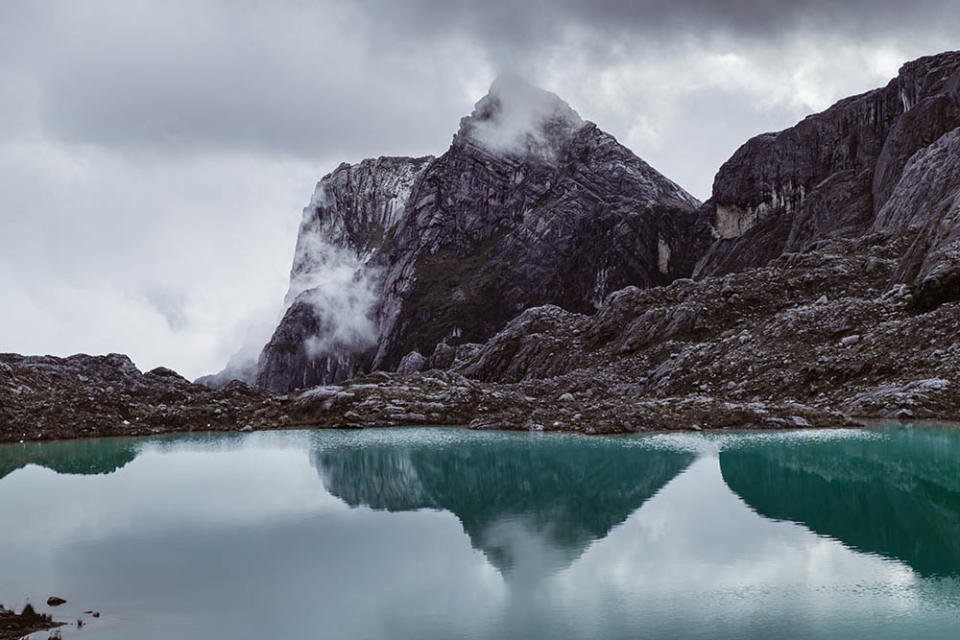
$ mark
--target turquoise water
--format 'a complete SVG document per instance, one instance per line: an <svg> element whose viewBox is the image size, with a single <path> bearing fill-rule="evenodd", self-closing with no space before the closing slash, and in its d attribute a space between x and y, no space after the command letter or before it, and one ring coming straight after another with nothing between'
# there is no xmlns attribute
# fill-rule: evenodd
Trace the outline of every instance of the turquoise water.
<svg viewBox="0 0 960 640"><path fill-rule="evenodd" d="M448 639L453 638L958 638L960 630L960 429L899 428L886 430L756 434L658 435L609 438L418 429L341 432L278 432L0 446L0 603L18 607L56 593L69 601L55 612L63 620L87 619L83 629L64 628L63 638L115 639L226 638ZM82 615L87 608L103 612L99 620Z"/></svg>

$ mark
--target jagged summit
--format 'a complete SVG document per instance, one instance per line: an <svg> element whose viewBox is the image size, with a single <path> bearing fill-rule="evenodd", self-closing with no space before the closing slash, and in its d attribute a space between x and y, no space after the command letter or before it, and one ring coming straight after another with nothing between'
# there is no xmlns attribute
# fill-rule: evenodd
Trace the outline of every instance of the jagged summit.
<svg viewBox="0 0 960 640"><path fill-rule="evenodd" d="M569 104L553 93L532 85L516 75L505 74L498 77L492 84L487 94L477 102L472 113L460 120L460 128L453 144L470 142L477 144L494 153L521 156L540 156L550 160L555 159L555 150L575 132L587 124Z"/></svg>

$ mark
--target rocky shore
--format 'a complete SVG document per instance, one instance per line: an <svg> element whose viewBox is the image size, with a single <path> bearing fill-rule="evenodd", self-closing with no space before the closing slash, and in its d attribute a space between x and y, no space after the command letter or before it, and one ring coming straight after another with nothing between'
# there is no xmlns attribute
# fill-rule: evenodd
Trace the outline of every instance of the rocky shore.
<svg viewBox="0 0 960 640"><path fill-rule="evenodd" d="M212 431L244 431L291 428L362 428L437 425L486 429L620 433L666 429L839 427L852 423L839 413L795 402L736 402L698 395L682 398L643 398L640 386L611 374L594 379L589 371L576 372L561 378L504 384L476 381L454 372L436 370L406 375L379 372L336 385L316 387L300 393L283 395L265 394L238 381L220 393L178 379L160 381L147 374L132 374L127 384L107 383L79 373L89 379L79 384L67 381L70 374L50 375L49 367L75 368L74 357L63 359L18 357L14 368L11 356L0 356L2 374L16 383L20 392L9 402L9 387L4 389L0 442L20 442L78 438ZM35 361L42 361L47 384L35 390L26 381L37 381ZM121 356L112 355L97 359L119 360Z"/></svg>
<svg viewBox="0 0 960 640"><path fill-rule="evenodd" d="M19 614L0 605L0 640L19 640L29 634L62 626L64 623L54 621L50 615L36 612L32 605L27 604Z"/></svg>

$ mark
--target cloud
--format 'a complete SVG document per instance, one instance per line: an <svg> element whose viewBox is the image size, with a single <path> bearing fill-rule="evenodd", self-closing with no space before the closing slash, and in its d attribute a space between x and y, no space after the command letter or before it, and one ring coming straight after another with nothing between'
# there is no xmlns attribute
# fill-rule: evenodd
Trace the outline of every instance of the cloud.
<svg viewBox="0 0 960 640"><path fill-rule="evenodd" d="M893 34L910 35L915 29L924 32L947 26L932 22L931 18L956 22L959 10L951 0L918 0L907 7L899 0L726 0L645 0L639 3L616 0L534 0L520 4L507 0L493 0L483 3L466 0L409 0L401 4L385 0L371 0L367 5L371 14L381 17L381 24L390 25L391 31L401 30L422 35L458 31L495 44L534 49L556 40L559 35L570 27L598 32L606 38L622 35L670 39L681 33L704 35L729 34L741 38L772 40L802 29L827 34L855 35L859 38Z"/></svg>
<svg viewBox="0 0 960 640"><path fill-rule="evenodd" d="M326 243L319 236L312 236L309 250L322 257L323 267L294 280L287 298L312 305L322 324L322 332L307 338L306 351L313 357L335 354L363 352L376 344L378 329L375 319L375 310L378 299L378 273L373 269L364 265L346 251Z"/></svg>
<svg viewBox="0 0 960 640"><path fill-rule="evenodd" d="M584 122L572 108L555 94L533 86L513 74L504 74L496 79L490 88L489 93L478 102L471 116L461 121L461 133L494 152L521 154L536 154L551 160L554 156L554 148L551 138L558 135L562 139L583 126Z"/></svg>
<svg viewBox="0 0 960 640"><path fill-rule="evenodd" d="M383 55L364 34L365 17L339 2L285 2L276 4L217 2L93 2L50 3L45 11L26 5L18 20L0 30L0 37L15 37L14 30L29 30L36 38L20 38L4 62L39 86L43 98L38 106L44 129L61 140L129 150L194 153L200 151L254 151L313 158L334 152L355 158L379 152L402 153L409 147L437 149L449 139L425 114L446 113L451 128L469 102L461 87L459 69L483 66L479 54L451 42L444 46L454 56L435 56L430 50L412 49L401 55ZM438 76L451 81L437 84Z"/></svg>
<svg viewBox="0 0 960 640"><path fill-rule="evenodd" d="M188 329L190 321L187 309L190 301L184 293L168 290L161 287L153 287L144 292L146 300L166 321L170 329L174 332L181 332Z"/></svg>
<svg viewBox="0 0 960 640"><path fill-rule="evenodd" d="M298 209L318 169L302 163L266 161L250 155L220 154L166 162L132 163L112 153L94 148L63 147L42 142L0 143L0 213L0 296L5 306L0 318L0 351L55 354L125 352L143 369L166 365L193 377L220 367L237 348L246 343L251 326L275 325L285 291L296 226L288 211ZM260 341L268 338L270 329L258 331Z"/></svg>
<svg viewBox="0 0 960 640"><path fill-rule="evenodd" d="M4 4L1 53L9 75L17 77L48 132L63 140L132 149L261 151L311 158L337 154L350 161L377 154L420 154L442 150L461 118L497 73L514 70L538 82L547 68L562 68L569 60L587 68L586 80L610 66L659 63L665 57L692 63L693 70L706 71L702 56L737 55L737 50L780 46L801 39L807 55L829 54L837 39L899 50L911 44L929 48L938 38L948 44L960 22L960 9L945 0L917 0L907 12L899 2L762 1L650 0L634 4L610 0L537 2L438 0L387 1L347 4L330 0L263 3L206 0L157 3L144 0L34 3L13 1ZM763 61L794 69L798 58L773 56ZM561 95L578 107L576 95Z"/></svg>

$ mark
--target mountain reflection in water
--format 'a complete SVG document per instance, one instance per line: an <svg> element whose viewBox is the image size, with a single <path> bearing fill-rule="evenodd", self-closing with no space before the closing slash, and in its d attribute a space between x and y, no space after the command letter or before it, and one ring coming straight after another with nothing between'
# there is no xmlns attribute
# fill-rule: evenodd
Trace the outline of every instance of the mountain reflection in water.
<svg viewBox="0 0 960 640"><path fill-rule="evenodd" d="M345 442L340 447L315 449L310 456L328 491L351 506L366 506L376 510L399 511L434 509L450 511L459 519L471 542L505 577L529 582L569 566L595 540L600 540L694 461L694 453L624 446L618 439L592 439L548 435L542 438L518 437L501 439L495 448L482 439L468 439L440 446L436 443L403 441Z"/></svg>
<svg viewBox="0 0 960 640"><path fill-rule="evenodd" d="M834 538L854 549L899 560L923 576L960 576L960 434L954 429L888 429L869 437L786 443L756 438L743 445L724 449L719 455L723 481L762 517L797 522L819 534Z"/></svg>
<svg viewBox="0 0 960 640"><path fill-rule="evenodd" d="M29 464L33 464L48 468L62 474L79 475L92 475L113 473L134 460L138 454L139 446L134 439L91 439L49 442L34 442L17 445L0 446L0 479Z"/></svg>

